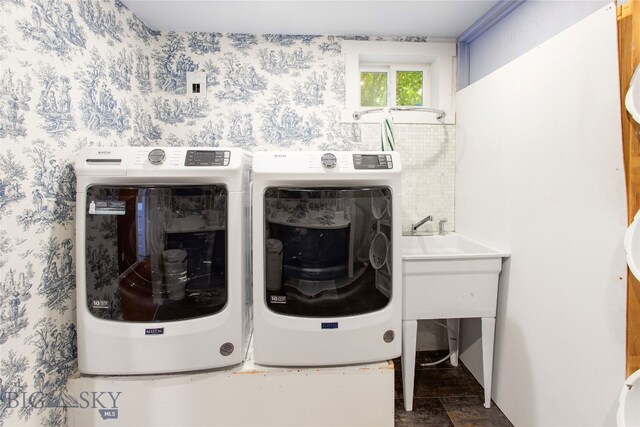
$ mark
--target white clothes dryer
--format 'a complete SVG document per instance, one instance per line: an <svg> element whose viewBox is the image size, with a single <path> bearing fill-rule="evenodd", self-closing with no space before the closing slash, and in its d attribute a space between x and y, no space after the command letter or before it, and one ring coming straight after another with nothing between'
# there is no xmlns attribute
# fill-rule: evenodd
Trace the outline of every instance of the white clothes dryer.
<svg viewBox="0 0 640 427"><path fill-rule="evenodd" d="M239 148L163 148L109 147L83 149L76 160L77 190L77 318L79 371L88 374L144 374L189 371L229 366L242 362L246 354L251 330L250 225L250 202L249 187L252 156Z"/></svg>
<svg viewBox="0 0 640 427"><path fill-rule="evenodd" d="M281 366L322 366L373 362L398 357L401 352L402 281L400 240L401 234L401 168L399 154L391 152L259 152L254 154L252 193L253 218L254 326L254 359L258 364Z"/></svg>

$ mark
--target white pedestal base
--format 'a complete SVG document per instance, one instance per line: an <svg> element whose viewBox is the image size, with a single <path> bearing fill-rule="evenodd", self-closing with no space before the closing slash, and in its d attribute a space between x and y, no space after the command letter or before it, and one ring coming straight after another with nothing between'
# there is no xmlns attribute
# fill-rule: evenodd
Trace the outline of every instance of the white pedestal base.
<svg viewBox="0 0 640 427"><path fill-rule="evenodd" d="M90 405L86 408L69 408L68 415L68 426L226 426L350 426L394 426L394 368L391 362L341 367L317 368L271 368L254 365L251 352L243 365L228 369L189 374L150 376L106 377L80 377L69 381L69 393L82 406ZM115 414L111 409L117 409L117 418L111 419ZM116 395L116 408L113 408L113 399ZM93 396L98 396L98 402L93 401Z"/></svg>

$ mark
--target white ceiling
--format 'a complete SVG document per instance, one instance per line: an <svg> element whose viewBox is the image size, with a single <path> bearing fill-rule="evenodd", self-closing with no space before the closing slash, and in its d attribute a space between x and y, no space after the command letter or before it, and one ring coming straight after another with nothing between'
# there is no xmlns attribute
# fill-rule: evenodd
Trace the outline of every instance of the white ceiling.
<svg viewBox="0 0 640 427"><path fill-rule="evenodd" d="M396 36L424 36L440 38L456 38L495 4L497 0L354 0L347 1L327 0L322 1L286 0L122 0L124 4L152 29L162 31L196 31L229 33L331 35Z"/></svg>

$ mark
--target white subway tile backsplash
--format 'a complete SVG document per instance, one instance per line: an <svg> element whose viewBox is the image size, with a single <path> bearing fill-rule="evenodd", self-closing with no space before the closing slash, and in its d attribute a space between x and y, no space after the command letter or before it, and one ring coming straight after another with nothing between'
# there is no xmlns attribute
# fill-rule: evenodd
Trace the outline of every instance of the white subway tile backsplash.
<svg viewBox="0 0 640 427"><path fill-rule="evenodd" d="M444 230L453 231L455 226L454 219L455 150L455 130L453 125L413 125L395 125L396 151L401 153L403 172L403 232L410 232L411 225L428 215L433 216L433 221L425 224L419 229L422 231L437 231L439 219L447 219Z"/></svg>
<svg viewBox="0 0 640 427"><path fill-rule="evenodd" d="M419 231L437 232L439 219L447 219L445 231L455 231L454 210L455 156L455 125L394 124L395 148L401 155L403 171L402 229L404 233L409 233L412 224L429 215L433 215L433 221L423 225ZM361 148L367 150L380 150L380 126L376 124L367 124L361 126L362 134Z"/></svg>

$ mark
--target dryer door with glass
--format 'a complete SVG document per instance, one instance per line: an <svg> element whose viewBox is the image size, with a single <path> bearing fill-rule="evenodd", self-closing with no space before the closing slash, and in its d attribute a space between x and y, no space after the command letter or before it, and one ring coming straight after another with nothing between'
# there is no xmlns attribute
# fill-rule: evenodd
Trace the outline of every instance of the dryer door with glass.
<svg viewBox="0 0 640 427"><path fill-rule="evenodd" d="M114 321L139 322L163 322L197 318L215 314L223 309L227 301L227 215L228 193L226 186L220 185L186 186L120 186L94 185L87 188L86 255L86 273L87 303L90 313L97 317Z"/></svg>
<svg viewBox="0 0 640 427"><path fill-rule="evenodd" d="M392 289L391 240L391 214L392 195L389 186L346 188L322 187L306 188L276 187L267 188L264 194L265 219L264 223L265 295L267 308L278 314L307 317L330 317L358 315L378 311L387 306L391 298Z"/></svg>

